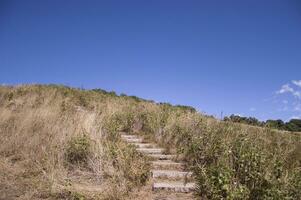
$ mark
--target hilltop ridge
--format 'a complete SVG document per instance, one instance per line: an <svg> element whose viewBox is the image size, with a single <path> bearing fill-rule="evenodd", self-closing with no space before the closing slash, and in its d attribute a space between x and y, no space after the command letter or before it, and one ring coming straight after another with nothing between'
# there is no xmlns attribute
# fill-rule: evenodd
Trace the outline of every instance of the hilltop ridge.
<svg viewBox="0 0 301 200"><path fill-rule="evenodd" d="M193 107L158 103L133 96L119 95L99 89L89 90L77 89L59 85L22 85L18 86L0 86L0 199L145 199L150 190L145 189L149 184L151 167L149 159L132 146L122 140L120 132L133 133L159 145L165 149L165 154L177 154L177 159L185 164L185 169L191 171L196 184L195 196L210 199L296 199L301 198L301 159L301 137L299 133L286 132L263 127L257 127L228 122L220 121L197 112Z"/></svg>

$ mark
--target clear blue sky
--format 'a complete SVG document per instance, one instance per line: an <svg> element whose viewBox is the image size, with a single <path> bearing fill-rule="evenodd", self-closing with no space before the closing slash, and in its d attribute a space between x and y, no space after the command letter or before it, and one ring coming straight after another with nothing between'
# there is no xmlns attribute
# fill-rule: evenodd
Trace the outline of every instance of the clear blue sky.
<svg viewBox="0 0 301 200"><path fill-rule="evenodd" d="M25 0L0 0L0 83L5 84L34 83L55 83L87 88L101 88L153 100L194 106L199 110L219 117L222 110L225 116L232 113L256 117L263 120L270 118L287 120L292 117L301 117L301 83L297 82L301 77L301 0L200 0L196 1L182 0L117 1L69 0Z"/></svg>

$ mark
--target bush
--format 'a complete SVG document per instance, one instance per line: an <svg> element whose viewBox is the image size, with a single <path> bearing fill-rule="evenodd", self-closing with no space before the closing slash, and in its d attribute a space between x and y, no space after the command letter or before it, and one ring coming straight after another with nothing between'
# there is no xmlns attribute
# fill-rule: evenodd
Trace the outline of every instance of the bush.
<svg viewBox="0 0 301 200"><path fill-rule="evenodd" d="M108 162L105 166L112 166L110 167L104 168L104 177L109 177L111 188L103 195L107 198L104 199L110 199L115 200L124 199L123 197L127 195L131 191L135 188L139 187L145 184L149 177L150 173L150 165L148 159L144 155L137 151L135 147L127 144L121 140L119 134L118 129L112 128L111 131L106 133L106 139L103 144L104 148L104 156L107 156L101 159L106 162ZM120 127L114 119L111 123L106 124L106 128L115 127Z"/></svg>
<svg viewBox="0 0 301 200"><path fill-rule="evenodd" d="M111 143L107 146L108 154L111 158L113 167L120 173L122 174L121 178L125 178L127 182L127 186L130 190L134 187L143 185L148 179L150 170L150 166L148 162L147 158L137 151L135 147L127 145L122 142L118 143ZM118 176L117 174L113 174L113 176Z"/></svg>
<svg viewBox="0 0 301 200"><path fill-rule="evenodd" d="M301 169L299 168L298 170L294 170L293 173L293 174L290 180L289 181L289 185L290 187L288 188L288 192L287 196L291 197L293 199L301 199Z"/></svg>
<svg viewBox="0 0 301 200"><path fill-rule="evenodd" d="M133 113L132 113L128 111L123 111L125 112L117 112L105 118L103 125L103 129L105 133L105 137L112 141L115 141L119 139L119 132L123 132L121 131L127 132L131 132L134 119Z"/></svg>
<svg viewBox="0 0 301 200"><path fill-rule="evenodd" d="M280 157L275 149L268 151L265 147L259 140L251 139L247 135L239 134L234 137L232 141L221 140L218 143L218 134L205 133L202 137L195 139L190 146L191 151L186 152L194 159L193 169L197 185L197 194L208 199L248 199L252 200L269 199L299 199L300 195L301 181L300 170L295 169L285 169L284 161ZM223 132L227 132L224 128ZM217 131L220 128L216 127Z"/></svg>
<svg viewBox="0 0 301 200"><path fill-rule="evenodd" d="M270 188L269 182L266 178L267 172L268 171L267 167L267 155L262 153L264 152L258 148L255 144L243 138L239 138L234 144L231 153L233 165L233 170L235 173L235 177L239 182L241 184L247 187L250 192L250 199L258 199L264 195L266 189Z"/></svg>
<svg viewBox="0 0 301 200"><path fill-rule="evenodd" d="M84 135L75 137L70 140L67 145L67 149L66 154L67 160L72 164L79 164L84 165L82 164L87 164L87 160L90 153L90 148L91 144L90 140L85 133Z"/></svg>
<svg viewBox="0 0 301 200"><path fill-rule="evenodd" d="M132 190L132 189L143 185L148 179L150 171L150 166L147 158L137 151L136 152L136 148L125 143L120 139L120 132L124 131L127 132L131 132L133 126L135 113L129 108L125 109L108 116L104 121L103 125L104 135L104 139L105 143L103 143L105 153L103 155L108 156L101 159L104 161L109 161L109 166L113 166L110 168L104 169L105 176L109 177L115 187L111 189L115 192L105 195L111 197L108 199L119 199L125 194Z"/></svg>
<svg viewBox="0 0 301 200"><path fill-rule="evenodd" d="M53 194L52 196L54 199L58 199L75 200L85 200L89 198L84 197L86 196L82 194L74 191L69 191L71 190L64 189L64 190L58 193Z"/></svg>

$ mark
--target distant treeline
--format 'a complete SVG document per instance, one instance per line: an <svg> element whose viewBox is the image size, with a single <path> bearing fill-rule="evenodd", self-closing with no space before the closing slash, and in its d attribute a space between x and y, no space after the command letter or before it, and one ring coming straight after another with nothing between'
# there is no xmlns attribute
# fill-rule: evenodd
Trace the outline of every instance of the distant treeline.
<svg viewBox="0 0 301 200"><path fill-rule="evenodd" d="M301 120L299 119L292 119L288 122L283 122L281 119L275 120L259 121L259 120L253 117L243 117L236 115L232 115L224 118L224 121L229 121L251 125L263 127L276 128L274 129L284 130L288 131L301 132Z"/></svg>
<svg viewBox="0 0 301 200"><path fill-rule="evenodd" d="M142 101L146 102L155 103L155 104L169 107L173 107L177 108L190 112L197 112L197 111L194 107L183 105L173 105L169 103L161 102L156 103L155 101L151 100L144 99L133 95L130 96L124 93L121 93L119 96L119 97L132 99L136 101L137 102L142 102ZM118 93L117 95L116 92L112 91L107 91L102 89L96 88L97 89L92 89L92 91L100 93L111 96L115 96L118 97Z"/></svg>

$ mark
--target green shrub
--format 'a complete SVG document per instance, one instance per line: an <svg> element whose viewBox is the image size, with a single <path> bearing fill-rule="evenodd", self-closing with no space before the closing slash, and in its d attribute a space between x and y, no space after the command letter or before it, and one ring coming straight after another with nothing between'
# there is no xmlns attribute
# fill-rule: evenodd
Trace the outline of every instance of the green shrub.
<svg viewBox="0 0 301 200"><path fill-rule="evenodd" d="M87 164L87 160L90 153L91 142L89 138L84 134L85 135L75 137L70 140L67 145L66 155L68 162L70 162L72 164Z"/></svg>
<svg viewBox="0 0 301 200"><path fill-rule="evenodd" d="M298 169L293 171L291 176L288 182L289 188L288 186L288 191L287 196L291 197L291 199L301 199L301 168Z"/></svg>
<svg viewBox="0 0 301 200"><path fill-rule="evenodd" d="M146 134L152 134L156 133L159 127L159 123L158 125L159 120L157 114L154 112L148 112L144 111L139 114L139 116L138 116L142 123L142 131Z"/></svg>
<svg viewBox="0 0 301 200"><path fill-rule="evenodd" d="M122 111L117 112L109 116L105 119L103 124L104 136L106 142L103 144L105 152L103 155L110 156L102 159L110 162L114 170L104 170L105 175L109 177L112 182L112 185L116 185L116 190L119 194L116 196L115 194L108 199L119 199L123 193L127 193L137 186L142 186L148 179L150 171L150 166L147 158L140 153L132 146L126 144L120 140L120 132L124 131L127 132L131 132L133 126L135 113L130 110L130 107Z"/></svg>
<svg viewBox="0 0 301 200"><path fill-rule="evenodd" d="M14 93L12 92L8 92L10 93L7 93L6 98L9 100L7 101L11 101L13 99Z"/></svg>
<svg viewBox="0 0 301 200"><path fill-rule="evenodd" d="M284 161L276 150L271 147L267 147L257 139L253 139L247 135L239 134L235 136L231 136L233 141L224 140L216 133L213 134L207 131L199 138L194 138L186 153L192 158L193 162L191 162L196 180L197 186L197 194L208 199L248 199L252 200L269 199L300 199L301 177L299 168L290 169L286 168ZM227 129L217 126L215 130L226 132ZM226 134L222 137L226 139Z"/></svg>
<svg viewBox="0 0 301 200"><path fill-rule="evenodd" d="M86 107L87 107L88 104L87 101L86 97L82 95L78 95L78 102L79 106Z"/></svg>
<svg viewBox="0 0 301 200"><path fill-rule="evenodd" d="M127 144L120 140L113 141L107 140L103 146L105 151L104 156L109 156L102 159L110 162L109 166L113 166L104 169L104 177L109 177L110 182L113 187L110 192L105 194L106 199L114 199L119 200L126 195L135 188L139 187L145 184L149 177L150 173L150 164L148 160L144 155L137 151L135 147Z"/></svg>
<svg viewBox="0 0 301 200"><path fill-rule="evenodd" d="M119 139L119 132L123 132L121 131L127 132L131 132L134 119L134 117L133 113L129 112L117 112L110 116L106 117L103 123L103 129L105 133L105 137L112 141L115 141Z"/></svg>
<svg viewBox="0 0 301 200"><path fill-rule="evenodd" d="M72 200L85 200L86 199L85 196L77 192L73 192L71 193L69 198Z"/></svg>
<svg viewBox="0 0 301 200"><path fill-rule="evenodd" d="M125 145L119 144L119 146L115 147L115 151L111 149L112 157L114 165L114 166L118 171L122 172L123 176L129 183L129 188L130 188L143 185L147 180L149 176L150 168L147 158L140 153L135 150L137 149L132 146Z"/></svg>
<svg viewBox="0 0 301 200"><path fill-rule="evenodd" d="M52 196L54 199L58 199L75 200L84 200L88 199L82 194L74 191L69 191L71 190L64 189L64 190L58 193L52 194Z"/></svg>
<svg viewBox="0 0 301 200"><path fill-rule="evenodd" d="M250 199L258 199L263 196L266 189L270 187L268 180L266 179L267 171L267 155L262 152L255 144L243 138L239 138L234 144L232 150L233 168L236 177L239 182L245 186L250 190Z"/></svg>

